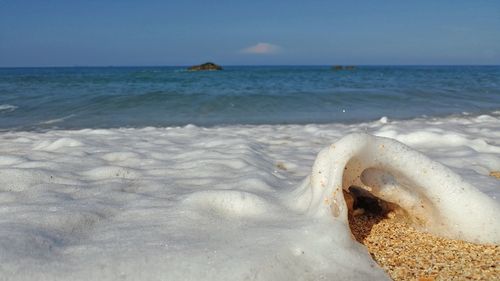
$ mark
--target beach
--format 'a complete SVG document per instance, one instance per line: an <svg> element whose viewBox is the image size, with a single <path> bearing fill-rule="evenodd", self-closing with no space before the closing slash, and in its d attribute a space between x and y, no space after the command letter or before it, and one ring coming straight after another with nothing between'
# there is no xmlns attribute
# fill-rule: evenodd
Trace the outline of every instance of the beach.
<svg viewBox="0 0 500 281"><path fill-rule="evenodd" d="M131 280L171 281L230 280L255 281L406 281L469 280L500 281L500 19L500 1L325 1L310 3L299 1L0 1L0 281L106 281Z"/></svg>
<svg viewBox="0 0 500 281"><path fill-rule="evenodd" d="M496 202L500 202L499 180L489 174L500 169L500 116L494 112L486 115L458 116L393 120L384 117L377 121L347 124L271 125L236 125L205 127L196 126L131 128L30 131L13 131L0 133L0 276L9 280L114 280L118 279L179 280L218 280L222 279L275 280L386 280L409 275L389 273L372 249L356 242L350 232L332 216L325 219L310 219L283 201L310 173L318 152L349 133L365 133L397 140L443 164ZM422 269L412 275L416 280L433 280L466 279L469 271L457 272L458 265L453 275L440 276L438 270ZM483 253L477 253L480 264L488 266L491 259L499 259L498 246L478 247L467 254L489 249L488 260L480 258ZM476 270L472 274L487 280L498 275L498 266ZM445 254L452 249L444 242L435 245L434 251ZM463 256L446 259L445 263L470 263Z"/></svg>

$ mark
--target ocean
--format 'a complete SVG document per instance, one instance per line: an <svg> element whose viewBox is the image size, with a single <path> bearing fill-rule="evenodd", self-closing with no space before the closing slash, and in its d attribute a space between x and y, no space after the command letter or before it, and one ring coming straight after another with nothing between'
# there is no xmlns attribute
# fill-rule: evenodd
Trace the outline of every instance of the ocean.
<svg viewBox="0 0 500 281"><path fill-rule="evenodd" d="M183 126L189 124L200 126L259 124L354 123L380 119L384 116L392 120L470 114L474 115L491 113L500 109L500 66L360 66L352 70L334 71L331 66L229 66L218 72L188 72L185 67L79 67L57 68L0 68L0 131L99 128L129 128Z"/></svg>

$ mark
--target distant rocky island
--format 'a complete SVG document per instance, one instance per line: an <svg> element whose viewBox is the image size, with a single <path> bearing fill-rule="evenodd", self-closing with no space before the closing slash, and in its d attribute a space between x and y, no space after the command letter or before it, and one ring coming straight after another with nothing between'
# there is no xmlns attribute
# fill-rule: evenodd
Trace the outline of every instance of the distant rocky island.
<svg viewBox="0 0 500 281"><path fill-rule="evenodd" d="M188 71L214 71L220 70L224 69L220 66L216 64L211 62L207 62L200 65L198 65L192 66L188 68Z"/></svg>
<svg viewBox="0 0 500 281"><path fill-rule="evenodd" d="M350 66L334 65L336 66L332 66L332 69L336 71L343 70L354 70L355 68L355 66Z"/></svg>

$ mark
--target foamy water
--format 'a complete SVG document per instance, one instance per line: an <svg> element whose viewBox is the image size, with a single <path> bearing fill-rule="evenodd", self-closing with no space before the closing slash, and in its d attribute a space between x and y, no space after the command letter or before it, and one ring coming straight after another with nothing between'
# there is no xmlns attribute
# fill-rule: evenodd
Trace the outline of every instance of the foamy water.
<svg viewBox="0 0 500 281"><path fill-rule="evenodd" d="M366 133L398 140L448 167L500 205L500 183L487 174L500 170L500 118L491 114L474 117L457 117L395 121L385 118L375 122L357 124L229 126L207 128L192 126L166 128L57 130L44 132L0 132L0 277L9 280L230 280L333 280L386 280L387 276L372 259L364 247L353 240L342 221L333 217L312 218L289 205L290 195L310 173L318 152L349 133ZM498 216L489 220L498 223Z"/></svg>

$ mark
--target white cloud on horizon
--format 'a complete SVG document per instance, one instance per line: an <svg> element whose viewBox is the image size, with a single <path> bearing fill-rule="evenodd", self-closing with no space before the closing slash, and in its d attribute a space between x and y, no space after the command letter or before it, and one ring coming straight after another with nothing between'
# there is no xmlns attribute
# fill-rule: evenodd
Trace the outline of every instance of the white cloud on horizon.
<svg viewBox="0 0 500 281"><path fill-rule="evenodd" d="M249 54L272 54L280 52L282 49L281 47L273 44L261 42L262 43L257 43L256 45L250 46L241 50L240 52L242 53Z"/></svg>

